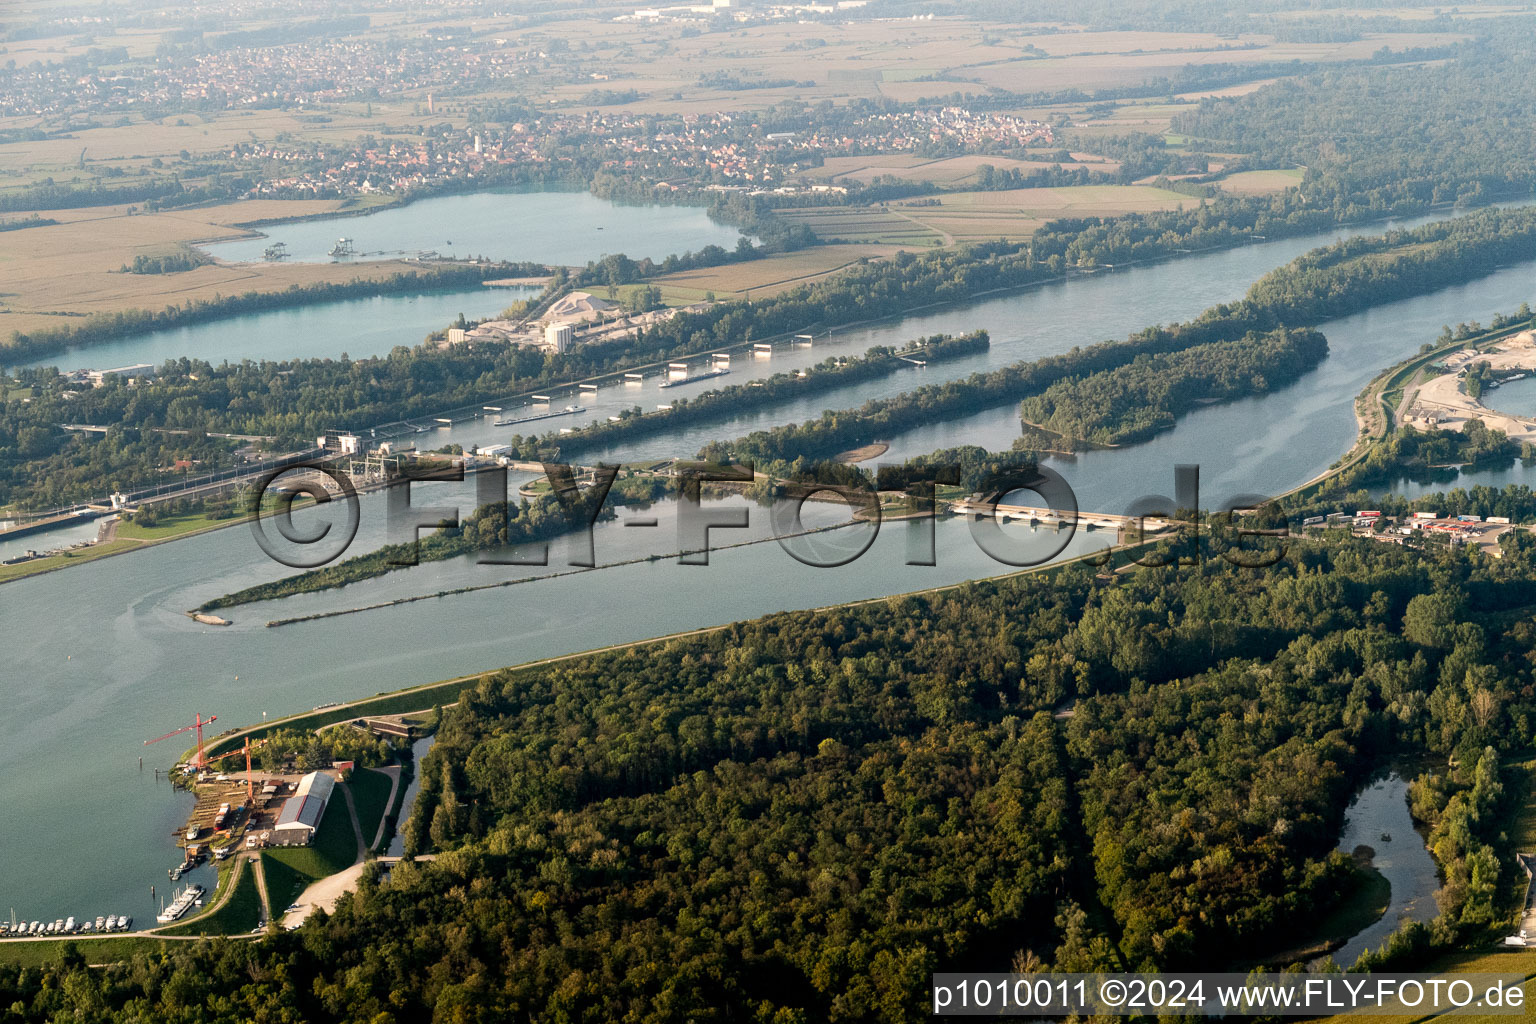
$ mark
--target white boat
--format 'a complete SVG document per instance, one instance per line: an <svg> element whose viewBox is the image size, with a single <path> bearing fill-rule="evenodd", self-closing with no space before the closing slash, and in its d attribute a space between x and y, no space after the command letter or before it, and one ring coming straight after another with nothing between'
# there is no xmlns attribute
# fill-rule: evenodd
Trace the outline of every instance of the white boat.
<svg viewBox="0 0 1536 1024"><path fill-rule="evenodd" d="M130 916L120 916L118 919L118 929L125 931L130 930L133 918Z"/></svg>
<svg viewBox="0 0 1536 1024"><path fill-rule="evenodd" d="M105 922L105 930L110 931L114 929L116 924L116 918L112 915L107 915Z"/></svg>
<svg viewBox="0 0 1536 1024"><path fill-rule="evenodd" d="M197 885L191 885L176 897L172 904L157 916L157 920L161 923L170 923L180 918L196 903L200 903L204 891L202 887Z"/></svg>
<svg viewBox="0 0 1536 1024"><path fill-rule="evenodd" d="M73 916L69 916L66 920L64 928L65 932L74 932L76 928L75 918Z"/></svg>
<svg viewBox="0 0 1536 1024"><path fill-rule="evenodd" d="M101 916L97 916L95 920L95 926L97 930L102 930L104 923L104 918Z"/></svg>

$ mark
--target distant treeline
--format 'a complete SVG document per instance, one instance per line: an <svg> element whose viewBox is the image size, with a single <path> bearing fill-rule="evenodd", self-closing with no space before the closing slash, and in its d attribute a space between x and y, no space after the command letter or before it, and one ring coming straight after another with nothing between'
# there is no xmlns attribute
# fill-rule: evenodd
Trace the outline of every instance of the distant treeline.
<svg viewBox="0 0 1536 1024"><path fill-rule="evenodd" d="M25 218L0 221L0 232L18 230L27 228L56 225L60 222L52 218L44 218L35 214Z"/></svg>
<svg viewBox="0 0 1536 1024"><path fill-rule="evenodd" d="M1431 66L1355 66L1322 70L1309 76L1283 80L1245 96L1205 98L1196 109L1174 116L1173 129L1214 150L1243 152L1260 166L1307 168L1299 192L1315 207L1343 212L1363 204L1378 208L1530 194L1536 186L1536 165L1530 158L1529 139L1508 126L1523 123L1536 101L1536 74L1526 42L1533 22L1528 16L1516 22L1525 30L1478 33L1478 39L1453 47L1454 60Z"/></svg>
<svg viewBox="0 0 1536 1024"><path fill-rule="evenodd" d="M62 185L49 182L0 195L0 212L62 209L139 203L176 194L183 189L177 180L161 176L137 184L110 186L100 185L84 186Z"/></svg>
<svg viewBox="0 0 1536 1024"><path fill-rule="evenodd" d="M211 263L211 257L190 251L154 256L142 254L136 256L131 264L123 264L121 272L143 275L155 275L186 272Z"/></svg>

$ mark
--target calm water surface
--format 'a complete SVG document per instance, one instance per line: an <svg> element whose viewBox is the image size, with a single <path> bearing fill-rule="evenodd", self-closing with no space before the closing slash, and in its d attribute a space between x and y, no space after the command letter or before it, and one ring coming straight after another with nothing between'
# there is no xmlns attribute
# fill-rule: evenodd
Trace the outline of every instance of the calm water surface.
<svg viewBox="0 0 1536 1024"><path fill-rule="evenodd" d="M1438 913L1434 893L1441 887L1437 869L1419 834L1414 830L1407 800L1408 782L1394 772L1365 786L1350 804L1338 849L1350 854L1362 844L1375 850L1373 864L1392 885L1388 908L1380 919L1359 933L1332 955L1335 962L1347 969L1367 950L1379 948L1395 930L1408 921L1428 922Z"/></svg>
<svg viewBox="0 0 1536 1024"><path fill-rule="evenodd" d="M733 249L742 233L735 228L712 220L700 207L620 204L582 192L492 190L431 198L362 215L321 218L261 227L261 236L205 245L208 253L230 262L257 261L268 246L284 242L293 262L331 262L330 252L341 236L352 239L355 249L370 257L433 251L443 256L474 257L580 266L607 253L624 253L637 260L646 257L657 259L710 245Z"/></svg>
<svg viewBox="0 0 1536 1024"><path fill-rule="evenodd" d="M477 583L542 575L535 570L475 565L469 558L425 565L325 594L236 609L229 629L199 627L182 613L205 599L289 572L263 557L245 528L237 527L1 587L7 667L0 679L0 855L0 908L31 918L130 913L143 922L155 909L148 893L175 857L169 834L185 819L186 802L155 783L150 766L167 764L181 751L175 740L146 750L141 742L207 713L233 725L440 678L765 614L905 591L1007 571L978 551L962 521L937 525L938 567L905 565L914 524L887 525L866 555L838 570L802 566L772 542L714 554L707 568L661 559L269 630L266 619L344 608ZM1475 283L1323 325L1333 352L1320 369L1284 392L1193 413L1152 443L1061 463L1084 507L1116 511L1138 495L1171 491L1174 463L1201 463L1207 501L1237 492L1272 493L1325 469L1353 439L1352 397L1370 374L1436 335L1440 325L1509 310L1532 298L1535 260ZM988 328L994 340L991 353L717 424L613 448L609 457L691 454L705 441L857 404L866 398L1124 334L1150 323L1187 319L1215 302L1236 299L1262 273L1336 234L1249 246L1011 294L842 333L811 349L785 349L766 360L737 359L727 383L924 334ZM896 437L887 462L959 442L1006 448L1017 434L1016 412L1011 406ZM601 562L676 551L675 507L663 504L654 529L603 524L596 535ZM659 393L649 380L634 393L619 386L590 399L592 416L710 386L702 383ZM354 553L384 542L382 497L369 495ZM418 486L415 502L473 504L472 484ZM480 421L422 436L471 443L511 433ZM714 544L768 535L766 511L753 506L749 531L715 531ZM1094 550L1107 542L1103 534L1079 534L1068 553ZM807 515L812 523L841 515L825 506ZM565 569L561 542L545 575ZM82 828L109 841L81 843Z"/></svg>
<svg viewBox="0 0 1536 1024"><path fill-rule="evenodd" d="M493 317L515 302L539 292L537 287L472 287L401 296L376 296L261 312L161 330L64 351L26 364L31 366L88 367L104 368L146 363L157 365L183 356L212 363L310 358L366 357L386 354L399 345L416 346L431 332L443 329L461 313L472 320Z"/></svg>
<svg viewBox="0 0 1536 1024"><path fill-rule="evenodd" d="M435 737L427 736L415 741L412 745L412 753L415 771L402 796L395 835L391 839L386 850L386 856L402 856L404 851L404 823L409 820L414 808L421 781L421 762L434 743Z"/></svg>

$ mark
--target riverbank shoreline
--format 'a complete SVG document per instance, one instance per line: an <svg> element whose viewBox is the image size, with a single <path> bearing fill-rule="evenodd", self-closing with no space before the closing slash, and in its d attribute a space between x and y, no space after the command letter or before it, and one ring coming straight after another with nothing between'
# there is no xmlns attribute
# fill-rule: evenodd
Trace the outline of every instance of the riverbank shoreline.
<svg viewBox="0 0 1536 1024"><path fill-rule="evenodd" d="M719 632L739 624L733 622L596 647L514 665L496 665L443 680L424 683L363 698L234 729L208 740L205 746L206 757L235 749L248 736L254 741L277 729L314 729L361 717L403 713L457 700L457 694L492 673L504 671L520 673L602 653L637 649ZM1052 574L1080 564L1102 568L1114 558L1136 554L1162 540L1157 538L1117 544L1055 562L1016 570L1000 575L960 581L899 593L822 605L776 614L820 614L877 603L899 601L948 593L968 587L1002 582L1033 574ZM427 697L425 703L412 703Z"/></svg>
<svg viewBox="0 0 1536 1024"><path fill-rule="evenodd" d="M1376 443L1385 440L1398 426L1400 408L1395 407L1391 397L1401 389L1403 395L1400 406L1408 403L1406 390L1424 367L1453 352L1465 349L1480 350L1485 347L1499 344L1517 334L1536 328L1536 319L1502 325L1477 335L1441 343L1382 369L1355 397L1353 410L1357 426L1357 436L1354 443L1331 467L1314 477L1272 498L1275 502L1305 496L1307 492L1320 489L1367 457ZM1378 409L1381 415L1380 423L1375 418Z"/></svg>

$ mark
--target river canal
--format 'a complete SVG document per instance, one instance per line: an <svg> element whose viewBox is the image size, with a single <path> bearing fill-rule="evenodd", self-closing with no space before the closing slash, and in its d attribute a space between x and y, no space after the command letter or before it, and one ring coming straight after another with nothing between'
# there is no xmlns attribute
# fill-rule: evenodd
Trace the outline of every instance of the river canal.
<svg viewBox="0 0 1536 1024"><path fill-rule="evenodd" d="M765 614L905 591L1010 571L978 551L962 521L937 525L937 566L905 565L915 524L887 525L864 557L839 569L810 569L770 542L716 553L707 568L661 559L272 629L263 621L536 574L529 569L475 565L468 559L425 565L338 591L232 610L235 626L218 630L193 624L182 612L209 597L288 573L263 556L245 527L232 528L0 587L7 628L7 670L0 678L0 778L5 779L0 821L0 909L31 919L129 912L142 924L153 912L148 890L176 857L169 835L187 811L151 774L181 751L176 740L146 750L141 742L190 721L194 712L219 714L220 728L440 678ZM1081 457L1062 466L1086 507L1116 511L1137 495L1171 491L1173 464L1194 462L1205 467L1208 501L1236 492L1273 492L1325 469L1353 439L1351 399L1368 375L1433 338L1441 323L1488 317L1531 299L1534 260L1471 284L1322 325L1333 351L1319 371L1275 395L1199 410L1149 444ZM1331 233L1173 261L999 296L856 330L760 362L742 359L727 382L937 331L991 330L994 349L984 356L906 373L859 389L742 417L732 424L653 438L611 454L690 454L705 440L783 422L934 381L1192 316L1216 301L1236 299L1266 270L1336 236ZM898 437L889 460L959 442L1006 447L1018 430L1012 406ZM599 562L671 553L677 548L674 505L662 504L656 528L628 529L621 520L597 528ZM382 497L365 496L356 553L383 541ZM418 486L416 503L473 505L472 485ZM715 545L769 535L766 512L752 506L748 531L715 530ZM491 432L482 420L430 436L470 442ZM1104 534L1079 534L1068 553L1092 550L1107 542ZM641 405L617 387L597 400ZM556 542L549 574L565 569L563 542ZM812 524L841 514L825 505L807 515Z"/></svg>

